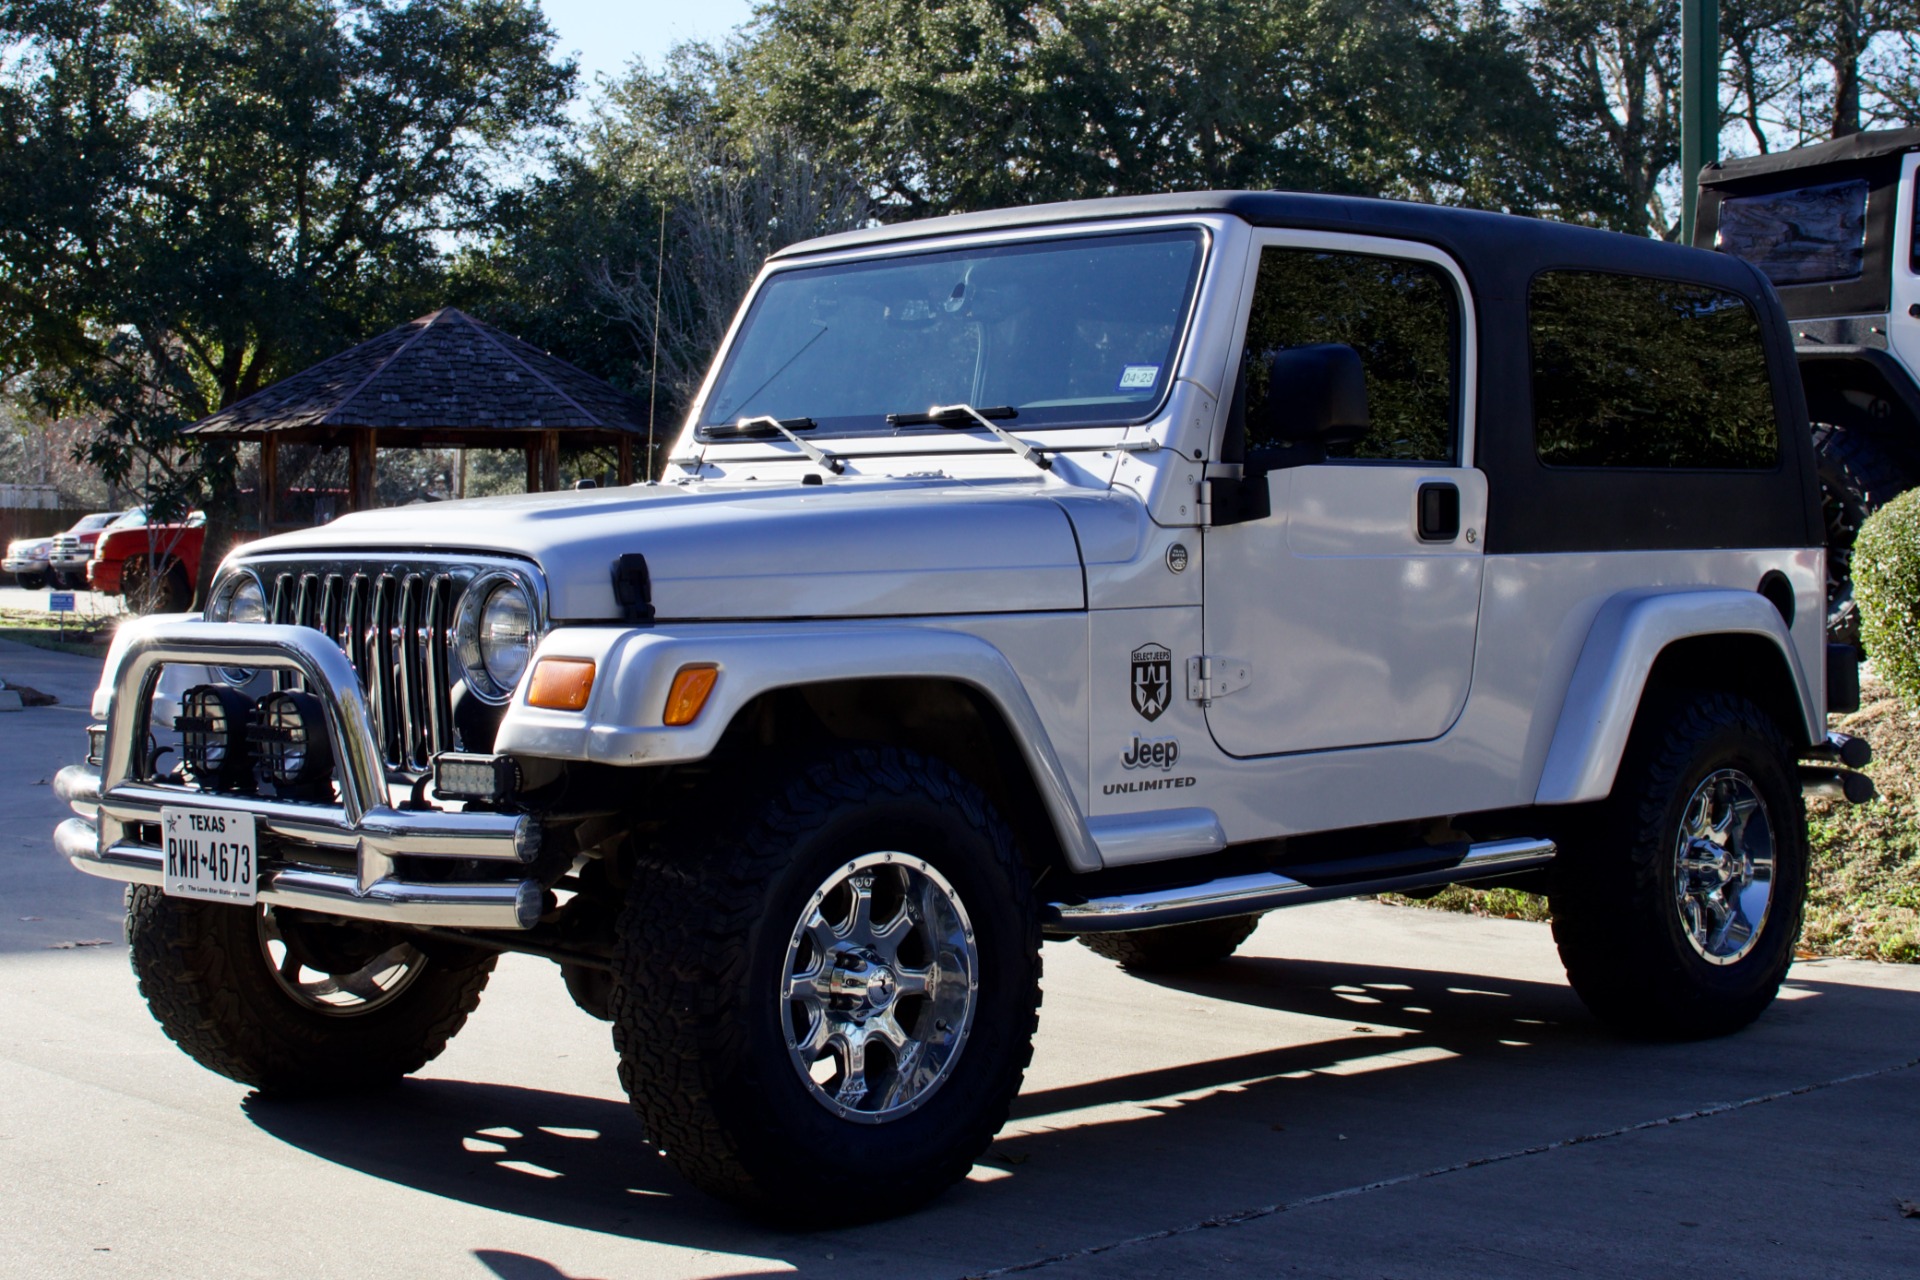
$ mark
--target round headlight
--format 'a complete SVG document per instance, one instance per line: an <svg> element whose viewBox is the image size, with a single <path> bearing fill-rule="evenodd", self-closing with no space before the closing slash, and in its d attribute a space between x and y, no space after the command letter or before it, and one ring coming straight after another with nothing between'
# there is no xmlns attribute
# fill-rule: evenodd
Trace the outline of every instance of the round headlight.
<svg viewBox="0 0 1920 1280"><path fill-rule="evenodd" d="M208 619L214 622L230 622L253 623L268 621L268 612L263 587L252 573L243 571L232 575L221 584L209 606Z"/></svg>
<svg viewBox="0 0 1920 1280"><path fill-rule="evenodd" d="M251 572L241 571L231 575L217 587L207 609L208 620L214 622L260 623L270 621L264 590L260 582ZM237 667L220 668L221 677L230 684L238 686L249 682L255 673L250 669Z"/></svg>
<svg viewBox="0 0 1920 1280"><path fill-rule="evenodd" d="M456 647L469 689L486 702L498 704L508 698L527 668L534 642L535 620L532 599L524 586L514 578L502 575L476 582L463 599L456 627Z"/></svg>

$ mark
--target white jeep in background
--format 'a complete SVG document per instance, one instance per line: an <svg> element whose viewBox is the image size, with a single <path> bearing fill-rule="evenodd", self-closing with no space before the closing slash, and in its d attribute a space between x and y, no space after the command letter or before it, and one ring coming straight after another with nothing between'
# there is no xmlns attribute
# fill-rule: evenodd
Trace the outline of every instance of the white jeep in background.
<svg viewBox="0 0 1920 1280"><path fill-rule="evenodd" d="M1844 642L1857 638L1859 621L1852 592L1851 559L1854 540L1864 519L1892 498L1920 483L1920 234L1920 128L1861 132L1825 143L1713 164L1699 174L1700 210L1694 243L1742 258L1759 268L1775 287L1792 332L1814 435L1826 530L1830 638Z"/></svg>
<svg viewBox="0 0 1920 1280"><path fill-rule="evenodd" d="M557 960L578 1003L608 1021L646 1141L695 1184L772 1216L813 1225L899 1212L962 1176L1009 1114L1036 1031L1042 939L1078 938L1130 968L1151 971L1224 959L1269 909L1338 897L1496 881L1546 890L1571 983L1599 1017L1638 1036L1730 1033L1766 1009L1791 963L1808 873L1802 792L1869 796L1864 743L1826 734L1825 712L1857 696L1853 651L1826 646L1821 509L1790 335L1765 278L1737 258L1530 220L1408 204L1290 194L1204 193L1037 207L854 232L793 247L768 262L707 377L659 484L371 512L241 547L221 570L206 618L148 618L119 631L96 699L93 760L57 780L76 812L55 840L80 870L130 883L128 929L139 984L168 1035L208 1068L275 1093L365 1088L419 1068L458 1030L503 950Z"/></svg>

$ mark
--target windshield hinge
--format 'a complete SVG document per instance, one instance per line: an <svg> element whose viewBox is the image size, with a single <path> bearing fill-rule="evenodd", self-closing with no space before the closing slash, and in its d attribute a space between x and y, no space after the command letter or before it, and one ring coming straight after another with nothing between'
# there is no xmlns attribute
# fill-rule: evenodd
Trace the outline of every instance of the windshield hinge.
<svg viewBox="0 0 1920 1280"><path fill-rule="evenodd" d="M1187 659L1187 695L1189 699L1200 703L1203 708L1210 706L1212 699L1226 696L1251 684L1250 663L1244 659L1207 655L1201 655Z"/></svg>

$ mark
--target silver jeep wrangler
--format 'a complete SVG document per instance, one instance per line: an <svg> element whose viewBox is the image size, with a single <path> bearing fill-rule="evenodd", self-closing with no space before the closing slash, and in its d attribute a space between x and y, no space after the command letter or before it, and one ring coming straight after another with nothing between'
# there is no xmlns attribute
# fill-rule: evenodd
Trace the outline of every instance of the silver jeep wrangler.
<svg viewBox="0 0 1920 1280"><path fill-rule="evenodd" d="M580 1005L612 1023L621 1076L651 1144L694 1184L768 1214L817 1223L902 1211L962 1176L1009 1114L1036 1031L1042 939L1077 938L1134 971L1226 958L1270 909L1332 898L1496 881L1547 891L1570 981L1595 1014L1631 1035L1692 1038L1735 1031L1767 1008L1792 960L1808 875L1802 794L1871 795L1864 743L1826 734L1825 712L1857 695L1855 656L1825 643L1822 522L1806 415L1787 327L1767 280L1737 258L1544 222L1409 204L1291 194L1201 193L1037 207L854 232L794 246L769 261L712 366L659 484L366 513L241 548L221 570L206 618L153 618L120 631L96 699L93 764L64 771L58 849L84 872L128 882L133 968L162 1028L200 1063L266 1091L352 1090L417 1070L462 1026L501 951L554 959Z"/></svg>

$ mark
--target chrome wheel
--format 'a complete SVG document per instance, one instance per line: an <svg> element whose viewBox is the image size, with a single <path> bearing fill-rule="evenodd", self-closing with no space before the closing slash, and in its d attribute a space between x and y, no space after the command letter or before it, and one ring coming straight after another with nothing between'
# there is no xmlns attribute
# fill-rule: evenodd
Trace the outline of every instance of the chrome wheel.
<svg viewBox="0 0 1920 1280"><path fill-rule="evenodd" d="M1675 846L1674 900L1683 929L1694 951L1711 964L1730 965L1747 955L1757 943L1765 923L1773 894L1775 839L1769 813L1752 778L1736 769L1722 769L1706 777L1688 798Z"/></svg>
<svg viewBox="0 0 1920 1280"><path fill-rule="evenodd" d="M791 1061L814 1099L843 1119L872 1124L896 1119L922 1106L948 1078L965 1045L974 1017L979 980L977 947L967 914L951 883L926 861L897 851L859 856L835 870L807 903L790 938L781 982L782 1022Z"/></svg>
<svg viewBox="0 0 1920 1280"><path fill-rule="evenodd" d="M362 935L346 934L338 940L327 937L341 931L323 926L298 926L283 921L271 907L262 907L258 913L260 947L276 985L302 1007L328 1016L358 1016L388 1004L413 984L427 965L426 957L410 943L366 944Z"/></svg>

